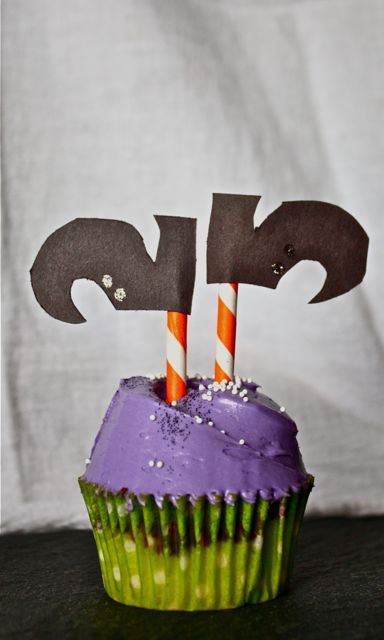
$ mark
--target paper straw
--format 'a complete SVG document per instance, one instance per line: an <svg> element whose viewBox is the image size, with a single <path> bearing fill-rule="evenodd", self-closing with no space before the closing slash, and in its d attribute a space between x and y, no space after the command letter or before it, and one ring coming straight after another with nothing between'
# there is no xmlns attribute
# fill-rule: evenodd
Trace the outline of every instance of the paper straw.
<svg viewBox="0 0 384 640"><path fill-rule="evenodd" d="M217 326L216 354L215 363L215 379L218 383L224 380L230 381L234 376L234 363L235 349L236 327L238 283L224 283L219 285Z"/></svg>
<svg viewBox="0 0 384 640"><path fill-rule="evenodd" d="M167 318L166 365L166 399L168 403L178 400L186 394L186 359L187 337L187 315L179 312L167 311Z"/></svg>

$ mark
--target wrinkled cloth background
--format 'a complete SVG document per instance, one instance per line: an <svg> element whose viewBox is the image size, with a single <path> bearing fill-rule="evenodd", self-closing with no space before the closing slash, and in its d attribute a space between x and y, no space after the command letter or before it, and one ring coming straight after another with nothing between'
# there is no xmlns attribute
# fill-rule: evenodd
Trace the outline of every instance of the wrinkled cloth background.
<svg viewBox="0 0 384 640"><path fill-rule="evenodd" d="M198 266L193 311L189 324L189 372L212 373L215 345L216 285L205 285L205 246L212 192L263 194L256 218L258 223L285 199L319 199L339 204L357 217L371 237L367 277L362 285L343 297L318 305L305 304L322 286L325 271L317 263L303 262L285 276L276 291L240 285L237 352L237 373L252 377L296 419L304 461L317 480L307 511L313 514L367 514L384 512L383 337L383 215L384 5L382 0L149 1L109 0L3 0L3 208L4 372L2 450L2 530L58 525L86 525L87 517L77 485L102 417L121 377L164 370L165 314L161 312L116 313L95 283L75 282L73 298L88 322L79 326L57 322L39 308L29 283L29 271L40 245L51 232L78 215L127 219L141 231L149 251L154 258L159 236L153 213L198 217Z"/></svg>

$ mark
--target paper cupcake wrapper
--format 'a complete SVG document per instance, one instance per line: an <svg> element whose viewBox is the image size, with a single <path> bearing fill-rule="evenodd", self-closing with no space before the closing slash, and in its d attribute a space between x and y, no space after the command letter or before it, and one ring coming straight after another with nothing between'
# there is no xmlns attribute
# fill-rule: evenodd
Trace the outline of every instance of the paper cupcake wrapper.
<svg viewBox="0 0 384 640"><path fill-rule="evenodd" d="M136 497L125 493L114 495L80 479L79 483L89 514L98 551L104 587L111 598L126 605L165 610L193 610L234 608L248 603L258 603L275 598L286 589L292 567L295 548L306 504L313 482L312 477L301 491L273 502L259 498L252 504L238 497L231 505L219 497L214 505L205 497L197 498L192 505L188 495L173 501L165 497L160 508L152 495Z"/></svg>

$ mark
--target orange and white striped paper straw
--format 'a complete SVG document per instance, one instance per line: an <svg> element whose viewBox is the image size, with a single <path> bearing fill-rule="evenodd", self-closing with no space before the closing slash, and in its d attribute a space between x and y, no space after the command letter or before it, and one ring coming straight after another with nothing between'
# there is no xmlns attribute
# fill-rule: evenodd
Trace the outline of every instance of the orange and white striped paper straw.
<svg viewBox="0 0 384 640"><path fill-rule="evenodd" d="M186 384L186 361L187 339L187 315L183 313L168 310L167 315L166 366L166 399L168 403L178 400L186 394L187 387Z"/></svg>
<svg viewBox="0 0 384 640"><path fill-rule="evenodd" d="M217 382L228 381L234 378L234 363L235 351L236 329L237 303L238 287L238 283L224 283L219 285L218 304L217 329L215 369L215 379Z"/></svg>

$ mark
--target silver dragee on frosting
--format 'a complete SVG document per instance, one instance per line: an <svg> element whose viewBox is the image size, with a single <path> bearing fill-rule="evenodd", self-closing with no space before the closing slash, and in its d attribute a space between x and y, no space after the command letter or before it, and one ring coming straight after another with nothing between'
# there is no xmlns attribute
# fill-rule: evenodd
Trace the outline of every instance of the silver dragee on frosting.
<svg viewBox="0 0 384 640"><path fill-rule="evenodd" d="M258 384L238 381L235 387L220 386L211 379L190 378L187 393L174 407L165 402L165 380L133 377L121 381L107 411L93 447L84 476L86 480L114 493L122 490L139 495L154 494L159 505L164 494L174 498L181 495L189 495L191 500L205 494L213 501L223 494L229 503L240 493L244 500L254 502L258 495L265 499L279 499L291 491L297 492L308 479L296 439L297 429L293 420L274 402L258 390Z"/></svg>

